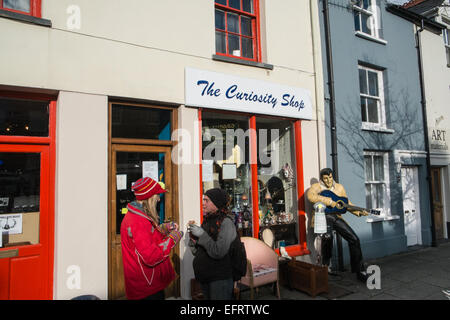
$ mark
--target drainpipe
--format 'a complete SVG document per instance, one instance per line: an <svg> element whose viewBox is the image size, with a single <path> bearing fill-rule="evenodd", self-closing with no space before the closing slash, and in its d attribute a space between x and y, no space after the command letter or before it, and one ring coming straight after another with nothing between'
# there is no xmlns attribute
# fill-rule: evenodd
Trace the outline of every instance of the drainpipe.
<svg viewBox="0 0 450 320"><path fill-rule="evenodd" d="M427 120L425 91L423 69L423 65L421 47L421 39L420 34L424 29L424 21L425 20L421 19L421 24L420 28L416 32L416 46L418 57L419 75L421 94L421 101L423 120L424 134L424 138L426 153L426 163L427 177L426 178L428 183L431 224L432 246L437 247L436 235L434 213L434 209L432 189L431 171L430 152L429 142L428 135L428 127Z"/></svg>
<svg viewBox="0 0 450 320"><path fill-rule="evenodd" d="M336 182L339 182L337 148L336 121L335 102L334 79L331 38L329 12L328 0L323 0L324 27L326 44L327 70L328 77L330 120L331 146L332 167L333 173L333 177ZM343 272L343 263L342 240L340 235L336 233L336 238L338 253L338 270Z"/></svg>

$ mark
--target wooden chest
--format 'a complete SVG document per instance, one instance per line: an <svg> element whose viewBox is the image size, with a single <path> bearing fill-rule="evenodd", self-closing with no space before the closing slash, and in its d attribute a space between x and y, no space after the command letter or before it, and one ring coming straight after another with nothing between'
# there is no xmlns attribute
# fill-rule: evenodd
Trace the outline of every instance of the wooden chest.
<svg viewBox="0 0 450 320"><path fill-rule="evenodd" d="M328 268L325 266L321 266L315 265L300 261L293 260L289 262L287 267L288 271L287 278L289 287L305 292L314 297L319 293L328 292Z"/></svg>

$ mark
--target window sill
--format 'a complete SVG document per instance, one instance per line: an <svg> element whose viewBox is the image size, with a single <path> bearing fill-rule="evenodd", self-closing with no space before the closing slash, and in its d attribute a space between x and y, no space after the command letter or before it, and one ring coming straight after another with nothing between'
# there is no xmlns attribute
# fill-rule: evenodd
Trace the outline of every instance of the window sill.
<svg viewBox="0 0 450 320"><path fill-rule="evenodd" d="M383 133L391 133L389 134L395 133L395 130L381 127L373 126L362 124L361 130L366 131L371 131Z"/></svg>
<svg viewBox="0 0 450 320"><path fill-rule="evenodd" d="M385 40L374 37L359 31L356 31L355 34L357 36L365 39L368 40L379 43L385 45L387 45L387 41Z"/></svg>
<svg viewBox="0 0 450 320"><path fill-rule="evenodd" d="M367 219L366 220L367 223L380 222L384 221L388 221L399 220L400 218L401 217L397 215L381 216L369 215Z"/></svg>
<svg viewBox="0 0 450 320"><path fill-rule="evenodd" d="M273 65L259 62L251 61L235 58L217 55L213 54L212 59L215 60L224 62L228 62L238 64L249 66L257 67L270 70L273 70Z"/></svg>
<svg viewBox="0 0 450 320"><path fill-rule="evenodd" d="M0 9L0 18L5 18L23 22L41 26L48 27L52 27L52 24L50 20L46 19L39 18L32 16L28 15Z"/></svg>

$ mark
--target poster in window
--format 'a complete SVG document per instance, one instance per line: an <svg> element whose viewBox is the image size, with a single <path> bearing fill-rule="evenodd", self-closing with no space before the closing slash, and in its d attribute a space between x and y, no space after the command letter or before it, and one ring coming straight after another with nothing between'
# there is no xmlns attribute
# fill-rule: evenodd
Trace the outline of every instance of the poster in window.
<svg viewBox="0 0 450 320"><path fill-rule="evenodd" d="M0 218L0 233L7 233L11 235L16 234L22 234L22 219L23 215L21 214L9 214L7 215L1 215Z"/></svg>
<svg viewBox="0 0 450 320"><path fill-rule="evenodd" d="M222 177L224 180L227 179L236 179L237 175L236 174L237 169L236 164L225 164L224 162L222 170Z"/></svg>
<svg viewBox="0 0 450 320"><path fill-rule="evenodd" d="M208 182L213 181L213 166L214 160L202 160L202 181L204 182Z"/></svg>
<svg viewBox="0 0 450 320"><path fill-rule="evenodd" d="M127 188L127 175L125 174L120 174L116 175L116 180L117 190L126 190Z"/></svg>
<svg viewBox="0 0 450 320"><path fill-rule="evenodd" d="M158 161L143 161L142 164L142 176L145 177L149 177L154 180L157 181L159 181L158 174Z"/></svg>

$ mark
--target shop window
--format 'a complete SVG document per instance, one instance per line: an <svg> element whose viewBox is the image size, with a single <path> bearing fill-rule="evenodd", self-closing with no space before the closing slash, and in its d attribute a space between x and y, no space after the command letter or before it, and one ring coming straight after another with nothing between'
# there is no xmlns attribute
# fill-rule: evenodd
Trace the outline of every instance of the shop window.
<svg viewBox="0 0 450 320"><path fill-rule="evenodd" d="M252 222L251 179L249 149L249 123L247 117L234 115L203 112L202 119L202 177L203 193L212 188L218 187L227 191L231 200L231 209L234 215L235 223L243 236L252 236Z"/></svg>
<svg viewBox="0 0 450 320"><path fill-rule="evenodd" d="M297 192L295 180L295 149L293 125L291 121L257 118L256 123L258 142L258 180L260 211L259 213L260 233L262 233L266 228L270 228L274 235L275 243L277 249L283 241L285 245L294 245L298 243L297 210Z"/></svg>
<svg viewBox="0 0 450 320"><path fill-rule="evenodd" d="M257 120L251 125L250 117L233 114L202 111L202 185L203 193L212 188L218 187L226 190L231 198L231 209L235 223L241 235L262 238L262 232L266 229L270 229L274 236L274 247L278 249L282 245L290 246L299 244L299 230L296 177L295 131L292 121L259 117L253 118ZM256 145L250 140L252 135L256 137ZM252 178L252 173L256 175L256 179Z"/></svg>
<svg viewBox="0 0 450 320"><path fill-rule="evenodd" d="M112 138L137 139L171 140L171 127L170 127L172 111L168 109L160 109L143 107L118 104L112 104Z"/></svg>
<svg viewBox="0 0 450 320"><path fill-rule="evenodd" d="M258 0L215 0L215 25L216 53L219 55L229 56L249 60L258 61L258 39L257 35L258 25L258 13L256 9L258 4Z"/></svg>
<svg viewBox="0 0 450 320"><path fill-rule="evenodd" d="M48 101L42 101L19 99L0 98L0 136L30 136L49 137L49 105Z"/></svg>
<svg viewBox="0 0 450 320"><path fill-rule="evenodd" d="M33 16L38 17L42 16L41 15L41 0L1 0L0 3L0 9L10 11Z"/></svg>

